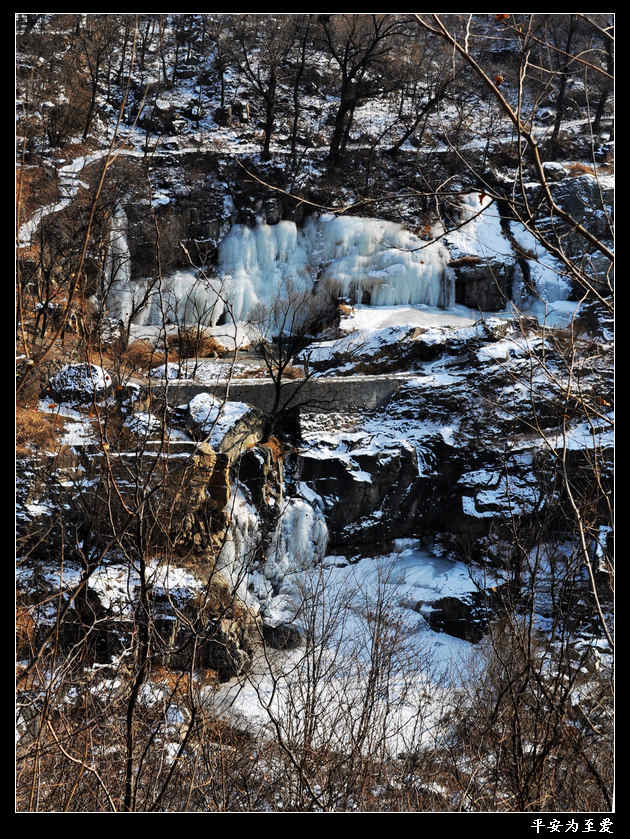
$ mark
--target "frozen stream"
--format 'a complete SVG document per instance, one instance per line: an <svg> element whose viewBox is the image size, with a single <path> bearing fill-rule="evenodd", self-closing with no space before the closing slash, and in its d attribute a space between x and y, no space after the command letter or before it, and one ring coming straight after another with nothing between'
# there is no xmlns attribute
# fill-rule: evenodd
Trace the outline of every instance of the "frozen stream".
<svg viewBox="0 0 630 839"><path fill-rule="evenodd" d="M344 605L343 631L331 633L336 643L353 646L362 630L365 610L373 611L381 604L386 604L387 615L399 622L407 642L425 651L430 649L436 666L442 674L459 663L461 655L472 648L469 642L432 629L424 618L433 610L432 603L446 597L465 599L471 594L502 582L495 574L474 570L463 563L441 558L421 547L417 539L396 540L393 552L350 562L342 556L325 556L321 567L288 572L278 580L275 592L262 607L265 620L271 624L296 622L303 625L304 598L312 599L312 591L316 590L321 594L324 612L326 600L331 603L343 598Z"/></svg>
<svg viewBox="0 0 630 839"><path fill-rule="evenodd" d="M272 624L293 623L302 627L313 642L284 652L267 648L246 677L234 680L207 694L216 711L251 727L263 729L273 719L292 731L301 725L306 686L310 683L320 707L318 736L329 745L334 741L341 747L347 734L344 728L362 702L377 650L388 649L377 691L375 715L388 733L393 751L409 747L412 742L429 746L440 736L442 715L453 699L453 688L464 681L476 647L471 643L431 628L425 619L435 601L445 597L465 598L471 593L500 581L495 578L474 578L465 564L443 559L422 548L417 539L396 540L393 552L350 562L344 557L327 555L318 567L289 570L276 580L275 592L261 605L265 622ZM318 667L322 672L321 684L317 683Z"/></svg>

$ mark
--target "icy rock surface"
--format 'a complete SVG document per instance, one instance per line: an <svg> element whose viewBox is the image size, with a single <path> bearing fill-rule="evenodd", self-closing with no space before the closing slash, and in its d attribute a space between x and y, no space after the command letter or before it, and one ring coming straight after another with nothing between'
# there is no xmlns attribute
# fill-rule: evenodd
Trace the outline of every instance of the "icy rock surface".
<svg viewBox="0 0 630 839"><path fill-rule="evenodd" d="M532 256L528 261L535 298L517 270L512 296L521 310L532 311L540 317L567 320L577 307L561 308L571 290L559 264L547 254L522 225L510 221L510 236L506 234L496 205L487 196L476 192L460 196L460 219L467 223L451 231L437 226L426 241L396 223L380 219L326 214L309 217L301 229L287 219L271 225L259 222L253 227L236 223L219 245L217 277L191 270L179 270L164 278L160 287L150 287L148 280L130 281L130 256L127 238L127 218L121 206L114 214L107 267L108 281L107 305L111 316L127 322L132 315L135 325L158 325L164 322L196 323L214 327L223 315L236 322L246 321L261 306L267 307L293 293L309 292L332 284L338 294L358 304L368 301L374 307L427 306L449 311L455 304L455 273L449 262L461 255L472 256L494 264L517 265L511 237Z"/></svg>

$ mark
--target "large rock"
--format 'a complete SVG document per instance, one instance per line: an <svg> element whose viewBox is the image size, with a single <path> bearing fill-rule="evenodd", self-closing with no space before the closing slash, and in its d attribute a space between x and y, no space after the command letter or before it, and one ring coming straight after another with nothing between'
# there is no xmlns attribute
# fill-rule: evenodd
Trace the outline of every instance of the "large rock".
<svg viewBox="0 0 630 839"><path fill-rule="evenodd" d="M410 445L380 450L357 449L347 457L322 457L319 453L304 451L299 455L298 472L301 480L311 486L324 502L326 518L330 533L330 544L360 544L404 535L409 521L409 511L414 505L412 490L418 474L416 453Z"/></svg>
<svg viewBox="0 0 630 839"><path fill-rule="evenodd" d="M300 646L303 642L303 634L300 627L295 624L282 622L276 625L272 625L267 623L263 623L263 637L266 644L272 648L281 650L294 649Z"/></svg>
<svg viewBox="0 0 630 839"><path fill-rule="evenodd" d="M44 393L59 402L68 402L82 404L91 404L95 399L99 400L103 398L111 391L112 379L109 373L103 368L97 365L88 363L67 365L51 378Z"/></svg>
<svg viewBox="0 0 630 839"><path fill-rule="evenodd" d="M264 423L261 412L246 403L221 399L209 393L202 392L193 397L190 402L177 408L173 415L194 439L208 442L216 451L226 453L232 461L250 447L259 443L263 438Z"/></svg>
<svg viewBox="0 0 630 839"><path fill-rule="evenodd" d="M581 221L587 219L591 212L602 208L602 205L612 206L614 199L614 189L610 184L600 182L594 175L584 174L579 176L567 178L551 185L551 192L557 203L577 220Z"/></svg>
<svg viewBox="0 0 630 839"><path fill-rule="evenodd" d="M512 286L514 274L514 265L498 259L494 260L488 260L475 257L464 257L453 261L448 265L454 269L456 278L455 289L455 302L476 310L488 312L502 311L512 296Z"/></svg>

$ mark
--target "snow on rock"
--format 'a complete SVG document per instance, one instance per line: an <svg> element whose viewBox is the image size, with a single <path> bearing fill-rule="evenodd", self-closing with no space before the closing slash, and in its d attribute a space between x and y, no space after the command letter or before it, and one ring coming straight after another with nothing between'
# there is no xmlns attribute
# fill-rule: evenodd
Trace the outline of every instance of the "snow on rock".
<svg viewBox="0 0 630 839"><path fill-rule="evenodd" d="M310 363L315 364L325 362L329 362L340 356L348 356L356 359L374 356L379 354L385 346L396 344L409 337L411 329L407 326L398 326L379 329L362 329L354 331L339 339L321 342L311 345L301 356L307 358Z"/></svg>
<svg viewBox="0 0 630 839"><path fill-rule="evenodd" d="M479 193L475 192L460 196L461 220L469 222L457 230L448 232L444 229L444 238L453 251L468 255L475 255L490 260L500 259L513 262L514 256L510 243L506 238L501 227L500 216L497 206L492 199Z"/></svg>
<svg viewBox="0 0 630 839"><path fill-rule="evenodd" d="M171 362L153 367L149 374L151 378L175 380L179 379L192 380L204 384L215 384L220 381L225 382L234 377L243 378L259 378L269 376L263 362L255 360L236 362L230 359L218 360L202 358L204 359L186 359L179 362Z"/></svg>
<svg viewBox="0 0 630 839"><path fill-rule="evenodd" d="M55 375L49 380L48 389L50 395L60 402L68 402L89 403L95 398L100 398L108 392L112 385L112 379L105 369L97 365L88 363L66 365Z"/></svg>
<svg viewBox="0 0 630 839"><path fill-rule="evenodd" d="M200 393L191 400L188 407L193 421L203 433L208 435L208 441L214 449L219 445L231 428L247 414L252 411L252 406L242 402L226 402L208 393Z"/></svg>
<svg viewBox="0 0 630 839"><path fill-rule="evenodd" d="M149 376L153 378L171 380L188 379L192 378L190 368L184 360L183 362L169 362L157 366L151 369Z"/></svg>
<svg viewBox="0 0 630 839"><path fill-rule="evenodd" d="M421 304L414 305L374 306L355 304L349 314L341 319L339 327L342 332L351 332L357 330L378 330L386 327L409 326L427 327L438 326L448 326L459 327L469 326L479 319L479 312L457 304L447 309L442 309Z"/></svg>
<svg viewBox="0 0 630 839"><path fill-rule="evenodd" d="M124 425L137 435L147 436L153 433L160 433L162 429L162 420L158 417L152 414L145 412L137 412L125 418Z"/></svg>

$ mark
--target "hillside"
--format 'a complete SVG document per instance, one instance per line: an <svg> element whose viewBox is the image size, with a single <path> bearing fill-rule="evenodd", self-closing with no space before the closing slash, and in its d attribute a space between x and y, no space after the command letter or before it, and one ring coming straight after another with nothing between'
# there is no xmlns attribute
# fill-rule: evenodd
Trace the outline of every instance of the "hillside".
<svg viewBox="0 0 630 839"><path fill-rule="evenodd" d="M613 808L614 502L614 20L613 14L458 15L356 14L21 14L16 15L16 713L16 811L305 812L608 812Z"/></svg>

